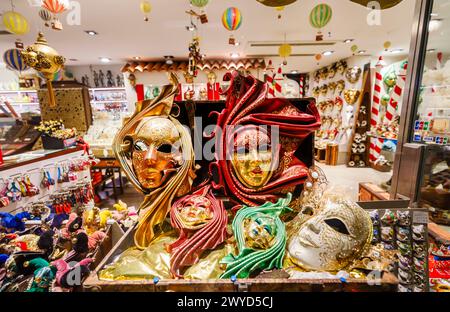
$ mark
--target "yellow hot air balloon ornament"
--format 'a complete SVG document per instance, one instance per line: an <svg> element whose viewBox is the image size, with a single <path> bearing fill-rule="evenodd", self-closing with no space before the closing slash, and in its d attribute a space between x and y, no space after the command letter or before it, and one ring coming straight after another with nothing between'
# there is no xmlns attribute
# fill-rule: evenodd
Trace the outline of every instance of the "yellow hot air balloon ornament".
<svg viewBox="0 0 450 312"><path fill-rule="evenodd" d="M3 23L7 30L12 33L18 35L24 35L28 33L30 29L29 26L27 19L21 14L17 12L13 11L10 11L3 13Z"/></svg>
<svg viewBox="0 0 450 312"><path fill-rule="evenodd" d="M148 22L149 21L149 17L148 16L150 13L152 9L152 7L149 1L142 1L140 4L140 8L141 12L145 15L144 21Z"/></svg>
<svg viewBox="0 0 450 312"><path fill-rule="evenodd" d="M64 67L65 59L63 56L59 55L56 50L49 46L42 32L40 32L37 39L35 43L22 51L22 56L24 60L25 64L31 67L43 75L47 80L47 86L49 94L49 107L56 107L56 102L51 82L54 74Z"/></svg>
<svg viewBox="0 0 450 312"><path fill-rule="evenodd" d="M286 42L279 47L279 53L280 57L284 58L283 64L286 65L287 65L287 59L292 53L292 46Z"/></svg>

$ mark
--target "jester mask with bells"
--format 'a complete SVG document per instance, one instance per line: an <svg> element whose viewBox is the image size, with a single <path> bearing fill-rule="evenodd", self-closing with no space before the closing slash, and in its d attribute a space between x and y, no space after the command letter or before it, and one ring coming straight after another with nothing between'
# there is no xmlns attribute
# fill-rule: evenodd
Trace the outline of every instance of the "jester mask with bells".
<svg viewBox="0 0 450 312"><path fill-rule="evenodd" d="M172 226L179 231L179 239L167 247L171 255L170 264L170 268L172 275L178 278L182 278L182 272L184 268L189 267L197 263L205 250L213 250L225 241L227 234L226 229L228 221L228 215L223 205L222 201L216 199L212 193L209 186L206 186L192 194L184 197L173 204L170 214Z"/></svg>
<svg viewBox="0 0 450 312"><path fill-rule="evenodd" d="M314 212L313 216L308 219L300 219L305 222L298 226L293 226L290 228L285 267L298 266L300 269L310 271L321 271L336 272L346 268L355 260L357 260L370 245L372 240L373 226L369 214L355 203L339 194L328 191L321 197L315 196L310 203Z"/></svg>
<svg viewBox="0 0 450 312"><path fill-rule="evenodd" d="M314 103L308 102L306 112L302 112L295 106L285 99L267 99L268 88L266 84L251 76L243 76L235 72L227 77L232 81L227 93L226 108L220 113L216 113L218 117L216 128L210 137L215 139L215 160L210 167L210 172L217 175L218 179L211 184L217 190L221 190L227 195L232 197L239 204L244 204L248 206L259 206L268 201L275 202L281 197L301 185L306 177L307 171L306 165L297 158L301 144L305 138L320 128L320 115Z"/></svg>
<svg viewBox="0 0 450 312"><path fill-rule="evenodd" d="M159 96L152 100L141 101L136 104L136 111L115 137L113 147L115 154L127 176L137 190L145 194L145 199L140 208L140 218L135 235L135 243L138 248L142 249L148 246L155 237L155 226L162 224L169 212L174 198L181 197L190 191L195 174L195 165L194 154L189 130L181 125L177 119L171 115L174 97L177 93L178 80L172 73L170 77L172 85L164 87Z"/></svg>
<svg viewBox="0 0 450 312"><path fill-rule="evenodd" d="M226 270L220 277L224 279L234 276L238 278L249 278L253 273L257 273L264 270L281 269L286 245L286 235L285 226L280 217L283 213L291 211L288 207L292 199L292 195L288 194L287 198L278 200L276 204L268 202L259 207L245 207L239 210L233 222L233 230L237 245L238 255L231 254L222 259L221 263L226 265Z"/></svg>

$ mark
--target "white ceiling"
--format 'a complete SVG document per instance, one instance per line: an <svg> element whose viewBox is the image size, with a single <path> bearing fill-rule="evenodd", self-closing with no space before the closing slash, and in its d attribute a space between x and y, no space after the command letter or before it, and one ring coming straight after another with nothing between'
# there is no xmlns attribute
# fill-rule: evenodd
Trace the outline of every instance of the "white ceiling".
<svg viewBox="0 0 450 312"><path fill-rule="evenodd" d="M111 57L113 63L120 64L134 56L140 56L146 59L159 59L166 55L172 55L178 58L186 58L188 53L187 47L192 35L184 28L189 22L189 17L185 12L189 7L189 0L150 0L153 7L149 22L144 22L144 17L139 8L140 0L77 0L81 5L81 26L68 26L65 19L66 13L61 16L65 29L60 32L45 28L38 15L39 8L30 6L28 0L14 0L16 10L26 16L31 26L31 32L20 39L27 45L34 42L38 31L43 29L50 44L68 59L75 58L78 62L68 62L69 65L100 64L99 57ZM211 0L206 9L209 19L209 24L200 25L201 51L209 58L228 58L231 52L236 51L242 56L257 54L277 54L278 48L253 48L249 46L248 41L283 41L285 33L288 41L302 41L315 39L316 30L309 25L308 16L311 9L321 1L315 0L300 0L284 9L282 20L278 20L275 9L263 6L255 0ZM333 19L323 32L331 32L331 39L327 34L325 39L341 41L331 48L317 47L294 47L293 53L321 53L328 49L337 51L332 57L325 57L321 65L346 57L351 56L350 45L340 42L347 38L354 38L357 45L372 55L384 54L383 43L387 40L392 41L392 48L402 48L408 54L415 0L405 0L394 8L382 11L382 22L380 26L369 26L366 21L369 10L347 0L326 0L333 7ZM243 23L236 36L243 44L238 47L228 45L229 32L224 29L221 23L221 15L228 6L236 6L242 11ZM305 72L317 68L316 61L311 57L297 57L289 59L289 69L297 69ZM0 36L0 52L12 47L18 36L14 35ZM10 10L10 0L1 0L0 11ZM100 34L94 37L86 35L83 30L95 30Z"/></svg>

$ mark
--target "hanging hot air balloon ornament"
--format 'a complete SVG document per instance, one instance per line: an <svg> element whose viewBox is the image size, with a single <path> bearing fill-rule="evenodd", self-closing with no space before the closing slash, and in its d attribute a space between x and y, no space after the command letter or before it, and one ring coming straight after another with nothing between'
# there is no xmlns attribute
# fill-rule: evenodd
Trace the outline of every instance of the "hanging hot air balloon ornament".
<svg viewBox="0 0 450 312"><path fill-rule="evenodd" d="M323 41L323 35L321 31L327 24L331 21L333 12L332 13L332 8L328 5L324 3L322 3L313 8L311 12L309 17L311 26L319 30L316 36L316 41Z"/></svg>
<svg viewBox="0 0 450 312"><path fill-rule="evenodd" d="M57 51L49 46L42 32L40 32L36 41L34 44L28 47L23 51L21 53L25 64L31 67L37 71L44 75L47 80L47 84L49 96L49 107L56 107L56 102L51 82L53 78L55 73L59 71L64 65L65 59L63 56L59 55Z"/></svg>
<svg viewBox="0 0 450 312"><path fill-rule="evenodd" d="M231 7L227 9L226 9L224 13L223 12L222 21L223 25L227 30L232 32L229 39L229 44L231 45L235 45L236 41L234 37L233 32L237 30L241 27L242 23L242 15L240 11L235 7Z"/></svg>
<svg viewBox="0 0 450 312"><path fill-rule="evenodd" d="M51 13L53 14L53 18L52 27L55 30L62 30L63 28L62 24L57 17L57 15L62 13L68 9L70 8L70 1L68 0L42 0L42 8L43 8L47 10Z"/></svg>
<svg viewBox="0 0 450 312"><path fill-rule="evenodd" d="M199 14L191 10L194 14L195 13L194 15L199 18L202 24L208 23L208 18L206 13L204 9L208 4L209 2L209 0L191 0L190 2L192 6L194 6L200 9L201 9L201 13Z"/></svg>
<svg viewBox="0 0 450 312"><path fill-rule="evenodd" d="M386 52L387 51L388 51L392 44L390 41L386 41L383 45L383 46Z"/></svg>
<svg viewBox="0 0 450 312"><path fill-rule="evenodd" d="M148 16L150 13L152 9L152 7L149 1L142 1L140 4L140 8L141 12L145 15L144 21L148 22L149 21L149 17Z"/></svg>
<svg viewBox="0 0 450 312"><path fill-rule="evenodd" d="M45 26L48 27L50 27L50 22L52 19L52 14L46 9L42 8L39 12L39 15L41 19L45 22Z"/></svg>
<svg viewBox="0 0 450 312"><path fill-rule="evenodd" d="M285 33L284 42L279 48L279 53L280 57L284 59L283 63L286 67L287 63L287 59L292 53L292 46L286 42L286 35Z"/></svg>
<svg viewBox="0 0 450 312"><path fill-rule="evenodd" d="M3 23L7 30L12 33L18 35L24 35L28 33L30 29L29 30L29 25L27 20L23 15L19 13L14 11L14 6L13 5L13 10L3 13Z"/></svg>
<svg viewBox="0 0 450 312"><path fill-rule="evenodd" d="M358 46L356 45L352 45L351 50L353 54L354 56L358 50Z"/></svg>
<svg viewBox="0 0 450 312"><path fill-rule="evenodd" d="M30 69L29 68L26 63L25 63L21 54L21 50L17 49L11 49L6 51L3 55L3 60L7 67L8 68L14 71L18 71L20 73L28 69Z"/></svg>

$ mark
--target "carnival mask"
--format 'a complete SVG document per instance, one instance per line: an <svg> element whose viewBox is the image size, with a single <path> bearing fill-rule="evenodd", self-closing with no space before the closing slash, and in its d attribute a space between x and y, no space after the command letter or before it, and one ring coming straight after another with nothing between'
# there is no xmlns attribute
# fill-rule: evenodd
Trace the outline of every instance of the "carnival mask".
<svg viewBox="0 0 450 312"><path fill-rule="evenodd" d="M347 62L345 61L341 61L339 62L338 62L336 66L337 66L337 73L340 73L338 74L343 75L348 67Z"/></svg>
<svg viewBox="0 0 450 312"><path fill-rule="evenodd" d="M201 196L194 196L188 199L184 204L184 206L177 207L176 212L179 218L186 228L193 229L199 229L209 222L208 221L212 219L212 205L209 199L205 197Z"/></svg>
<svg viewBox="0 0 450 312"><path fill-rule="evenodd" d="M324 68L319 71L320 73L320 79L325 80L327 79L328 75L328 69L326 68Z"/></svg>
<svg viewBox="0 0 450 312"><path fill-rule="evenodd" d="M288 243L289 258L293 263L306 270L323 271L338 271L348 266L352 261L357 259L371 242L373 230L373 226L369 214L356 204L335 194L326 194L321 200L318 213L300 226L298 232L293 234Z"/></svg>
<svg viewBox="0 0 450 312"><path fill-rule="evenodd" d="M337 83L336 82L333 82L329 83L328 87L331 92L334 93L337 87Z"/></svg>
<svg viewBox="0 0 450 312"><path fill-rule="evenodd" d="M269 217L263 214L259 214L251 218L245 219L243 227L244 229L244 235L247 247L253 249L260 250L264 250L270 248L273 244L274 239L276 234L276 226L274 217Z"/></svg>
<svg viewBox="0 0 450 312"><path fill-rule="evenodd" d="M336 73L336 64L335 64L328 66L328 77L329 79L333 79L335 77Z"/></svg>
<svg viewBox="0 0 450 312"><path fill-rule="evenodd" d="M357 101L361 93L359 90L345 90L344 93L344 98L346 102L350 105L354 105Z"/></svg>
<svg viewBox="0 0 450 312"><path fill-rule="evenodd" d="M345 76L348 81L353 84L359 81L362 71L360 67L356 66L353 67L348 69Z"/></svg>
<svg viewBox="0 0 450 312"><path fill-rule="evenodd" d="M322 96L326 96L328 92L328 85L326 84L320 87L320 92Z"/></svg>
<svg viewBox="0 0 450 312"><path fill-rule="evenodd" d="M232 159L233 168L237 176L242 183L248 187L253 188L259 188L265 185L269 180L273 173L273 156L271 144L269 136L263 128L254 126L246 126L239 129L235 135L234 144L234 153Z"/></svg>
<svg viewBox="0 0 450 312"><path fill-rule="evenodd" d="M345 81L343 80L341 80L337 82L337 89L340 95L344 90L345 88Z"/></svg>
<svg viewBox="0 0 450 312"><path fill-rule="evenodd" d="M135 140L133 141L132 156L132 163L138 179L144 189L153 189L162 186L167 180L171 171L175 171L175 168L181 163L180 134L171 120L163 117L149 117L142 120L136 130Z"/></svg>
<svg viewBox="0 0 450 312"><path fill-rule="evenodd" d="M226 271L222 274L221 278L229 278L234 275L239 278L247 278L254 272L260 270L270 270L276 268L281 269L286 245L286 232L284 223L280 220L280 215L286 212L290 211L289 205L293 196L289 193L286 199L280 199L276 204L269 202L259 207L245 207L239 210L233 222L233 230L239 252L238 255L231 254L222 259L221 263L227 266Z"/></svg>
<svg viewBox="0 0 450 312"><path fill-rule="evenodd" d="M320 95L320 89L319 87L315 87L312 92L313 96L313 97L318 98Z"/></svg>

